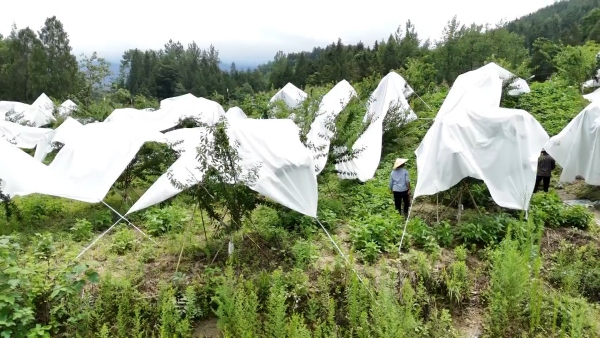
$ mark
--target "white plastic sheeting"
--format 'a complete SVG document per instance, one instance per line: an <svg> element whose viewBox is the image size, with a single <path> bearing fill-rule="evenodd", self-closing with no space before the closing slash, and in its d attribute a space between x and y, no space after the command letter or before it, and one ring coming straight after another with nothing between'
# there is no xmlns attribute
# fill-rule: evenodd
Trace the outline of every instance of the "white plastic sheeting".
<svg viewBox="0 0 600 338"><path fill-rule="evenodd" d="M55 196L62 191L70 190L69 186L61 180L44 165L13 145L0 138L0 180L2 180L2 187L3 193L11 197L27 195L33 193L37 193Z"/></svg>
<svg viewBox="0 0 600 338"><path fill-rule="evenodd" d="M418 179L414 196L432 195L450 188L467 176L483 180L487 186L495 202L502 207L524 210L528 208L535 181L538 154L549 137L540 124L528 113L522 110L499 108L502 91L502 81L495 71L488 66L463 74L458 77L438 113L434 122L416 151L417 159Z"/></svg>
<svg viewBox="0 0 600 338"><path fill-rule="evenodd" d="M31 149L35 148L40 142L44 140L44 136L54 131L48 128L40 128L25 126L19 124L6 121L0 121L0 137L13 144L18 148Z"/></svg>
<svg viewBox="0 0 600 338"><path fill-rule="evenodd" d="M247 116L243 111L242 109L236 106L229 109L228 110L225 114L226 117L229 121L241 119L245 119L248 117Z"/></svg>
<svg viewBox="0 0 600 338"><path fill-rule="evenodd" d="M73 111L74 111L79 107L74 102L70 100L65 100L58 108L58 114L61 116L67 116L71 115Z"/></svg>
<svg viewBox="0 0 600 338"><path fill-rule="evenodd" d="M299 136L299 129L291 119L272 119L262 120L248 119L237 121L231 124L227 130L230 140L239 142L238 154L241 158L245 168L253 168L260 163L257 181L250 188L278 203L307 216L317 217L318 190L312 155L301 142Z"/></svg>
<svg viewBox="0 0 600 338"><path fill-rule="evenodd" d="M164 133L168 141L176 151L180 152L180 156L169 168L136 202L127 213L128 214L144 209L164 201L178 194L184 190L174 186L171 182L171 179L187 188L188 188L201 181L205 174L199 170L200 165L196 159L197 153L196 148L200 141L201 136L210 137L207 133L207 128L186 128Z"/></svg>
<svg viewBox="0 0 600 338"><path fill-rule="evenodd" d="M375 91L371 94L364 120L365 121L371 120L372 121L365 131L358 139L352 147L353 151L356 152L354 158L336 164L336 168L338 175L341 179L351 179L356 178L363 182L373 178L380 162L382 146L383 128L383 122L390 108L398 110L393 112L404 115L404 123L414 121L417 117L410 107L405 96L408 88L410 88L405 80L398 74L394 72L389 72L380 82Z"/></svg>
<svg viewBox="0 0 600 338"><path fill-rule="evenodd" d="M150 111L146 109L142 110L131 108L125 108L117 109L103 122L112 123L116 123L126 125L134 125L140 128L156 131L163 131L175 127L179 123L180 119L192 118L206 124L211 125L219 121L221 117L225 115L225 112L220 104L214 101L202 98L198 98L190 94L167 99L161 101L161 106L160 110Z"/></svg>
<svg viewBox="0 0 600 338"><path fill-rule="evenodd" d="M581 176L585 179L587 184L594 185L600 185L600 102L596 101L589 105L581 112L557 135L551 138L544 147L544 148L557 162L563 169L560 178L560 182L571 182L575 180L577 176Z"/></svg>
<svg viewBox="0 0 600 338"><path fill-rule="evenodd" d="M403 113L409 121L415 120L417 117L408 104L407 98L414 92L403 77L397 73L392 71L385 76L380 82L378 86L372 94L371 94L363 122L367 122L369 119L376 120L385 118L385 116L390 108L390 106L399 108L398 112Z"/></svg>
<svg viewBox="0 0 600 338"><path fill-rule="evenodd" d="M582 96L585 98L585 99L591 102L600 101L600 87L599 89L597 89L593 92Z"/></svg>
<svg viewBox="0 0 600 338"><path fill-rule="evenodd" d="M315 119L311 125L310 131L307 135L307 145L313 155L313 159L315 166L315 171L317 175L323 170L326 164L330 146L330 139L334 136L334 132L327 127L327 123L332 123L335 119L346 106L352 98L358 96L355 90L347 80L342 80L324 96L320 104L319 110Z"/></svg>
<svg viewBox="0 0 600 338"><path fill-rule="evenodd" d="M530 92L530 87L524 79L520 78L515 78L509 86L510 90L509 88L508 94L512 96L518 96L522 94ZM479 69L489 69L493 71L504 81L508 80L516 76L509 71L496 64L497 63L490 62Z"/></svg>
<svg viewBox="0 0 600 338"><path fill-rule="evenodd" d="M32 106L37 108L41 110L46 116L53 116L54 114L54 104L52 100L44 93L42 93L32 104Z"/></svg>
<svg viewBox="0 0 600 338"><path fill-rule="evenodd" d="M279 120L275 119L263 120L244 119L235 121L229 125L227 132L231 142L239 141L238 153L241 159L241 165L245 172L258 167L258 179L250 188L277 202L294 210L309 216L316 217L318 197L316 178L311 154L301 143L299 137L299 128L290 120L285 119ZM204 174L198 170L199 164L196 159L196 149L201 135L207 131L203 128L179 129L166 134L171 142L183 141L179 146L178 150L183 152L179 158L169 169L168 173L163 174L135 204L127 213L138 211L163 201L183 191L172 185L171 179L188 187L201 180Z"/></svg>
<svg viewBox="0 0 600 338"><path fill-rule="evenodd" d="M302 104L307 97L307 93L306 93L291 83L288 83L280 90L270 99L270 103L280 100L284 101L287 106L292 109L297 107Z"/></svg>
<svg viewBox="0 0 600 338"><path fill-rule="evenodd" d="M418 180L414 197L434 194L449 189L467 176L483 180L487 186L494 201L500 206L513 209L527 210L535 182L539 153L549 137L540 124L527 111L494 107L476 106L462 106L449 113L445 118L435 121L416 152L417 156Z"/></svg>
<svg viewBox="0 0 600 338"><path fill-rule="evenodd" d="M48 113L34 106L18 102L8 101L0 101L0 120L5 120L9 113L18 115L22 115L20 119L16 122L21 123L27 123L32 125L36 127L40 127L48 124L55 120L51 113L48 116Z"/></svg>
<svg viewBox="0 0 600 338"><path fill-rule="evenodd" d="M137 153L143 144L150 141L159 142L166 142L166 138L161 133L108 123L92 123L81 127L70 136L49 167L54 174L78 189L74 191L60 192L55 195L77 200L92 203L100 202Z"/></svg>
<svg viewBox="0 0 600 338"><path fill-rule="evenodd" d="M50 153L54 148L52 144L55 142L66 144L70 141L75 141L80 129L84 126L79 122L71 117L67 117L60 126L51 132L44 135L44 140L40 142L39 146L37 147L35 153L34 158L39 161L44 161L48 153Z"/></svg>
<svg viewBox="0 0 600 338"><path fill-rule="evenodd" d="M455 81L450 91L446 97L436 116L436 120L441 119L458 107L462 105L484 106L491 107L499 107L502 93L502 80L497 76L495 72L489 69L480 68L460 75Z"/></svg>

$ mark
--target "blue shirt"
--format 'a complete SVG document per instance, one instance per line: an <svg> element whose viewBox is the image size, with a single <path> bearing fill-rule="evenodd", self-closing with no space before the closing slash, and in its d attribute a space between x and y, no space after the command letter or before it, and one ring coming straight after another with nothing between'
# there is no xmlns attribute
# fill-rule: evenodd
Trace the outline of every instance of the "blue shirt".
<svg viewBox="0 0 600 338"><path fill-rule="evenodd" d="M392 191L397 192L403 192L408 190L408 183L410 182L409 175L407 170L403 168L399 168L392 171L390 176L390 180L389 187Z"/></svg>

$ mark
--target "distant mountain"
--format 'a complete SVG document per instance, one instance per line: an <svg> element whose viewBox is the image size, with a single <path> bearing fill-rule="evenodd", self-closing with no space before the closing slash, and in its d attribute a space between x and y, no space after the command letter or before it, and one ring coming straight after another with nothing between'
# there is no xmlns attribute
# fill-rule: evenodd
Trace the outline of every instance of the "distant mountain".
<svg viewBox="0 0 600 338"><path fill-rule="evenodd" d="M265 62L242 61L238 62L237 61L233 61L236 65L236 69L240 71L249 69L252 70L256 69L260 64ZM232 63L232 61L227 61L223 60L221 62L219 66L222 70L227 71L229 71Z"/></svg>

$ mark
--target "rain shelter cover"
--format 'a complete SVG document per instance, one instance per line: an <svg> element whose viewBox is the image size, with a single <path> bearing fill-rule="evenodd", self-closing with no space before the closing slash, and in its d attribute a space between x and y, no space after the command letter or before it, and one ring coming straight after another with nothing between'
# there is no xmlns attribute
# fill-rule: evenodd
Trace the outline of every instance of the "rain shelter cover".
<svg viewBox="0 0 600 338"><path fill-rule="evenodd" d="M270 104L278 100L283 100L288 107L293 109L297 107L304 102L307 97L307 93L306 93L291 83L288 83L280 90L270 99Z"/></svg>
<svg viewBox="0 0 600 338"><path fill-rule="evenodd" d="M67 116L71 115L73 111L75 111L78 107L74 102L70 100L67 100L61 104L58 109L58 114L61 116Z"/></svg>
<svg viewBox="0 0 600 338"><path fill-rule="evenodd" d="M85 202L94 203L101 201L114 183L123 172L145 142L166 142L164 135L160 133L109 123L92 123L81 127L71 135L66 143L49 166L53 173L78 189L74 191L60 192L55 195Z"/></svg>
<svg viewBox="0 0 600 338"><path fill-rule="evenodd" d="M556 161L563 169L560 178L560 182L571 182L575 180L577 176L581 176L585 179L587 184L594 185L600 185L600 102L596 101L589 105L581 112L557 135L551 138L544 147L544 148Z"/></svg>
<svg viewBox="0 0 600 338"><path fill-rule="evenodd" d="M57 192L68 190L67 183L62 181L43 164L36 160L26 153L4 140L0 138L0 180L2 180L2 192L10 197L27 195L33 193L37 193L55 196Z"/></svg>
<svg viewBox="0 0 600 338"><path fill-rule="evenodd" d="M128 214L150 207L176 195L195 184L203 179L205 173L200 170L200 164L197 159L197 147L202 136L210 138L211 136L206 128L184 128L165 133L165 136L174 150L180 153L179 157L169 168L136 202L127 213ZM171 179L182 186L181 188L172 184Z"/></svg>
<svg viewBox="0 0 600 338"><path fill-rule="evenodd" d="M499 108L502 88L502 82L496 73L483 68L459 76L443 104L434 122L416 151L418 176L414 197L434 194L449 189L467 176L483 180L487 186L495 202L502 207L527 210L535 181L539 153L548 138L547 134L539 123L526 111L513 109Z"/></svg>
<svg viewBox="0 0 600 338"><path fill-rule="evenodd" d="M354 156L350 156L335 165L338 172L338 176L342 179L351 179L356 178L363 182L373 178L380 162L382 146L383 128L383 122L391 107L391 112L402 115L404 123L414 121L417 117L410 107L406 99L405 95L407 88L410 88L405 80L398 74L394 72L389 72L380 82L375 91L371 94L364 120L365 122L372 121L364 132L359 138L352 147Z"/></svg>
<svg viewBox="0 0 600 338"><path fill-rule="evenodd" d="M597 89L593 92L582 96L585 98L585 99L591 102L598 101L600 101L600 87L599 89Z"/></svg>
<svg viewBox="0 0 600 338"><path fill-rule="evenodd" d="M0 121L0 137L15 145L17 148L31 149L35 148L41 142L43 143L45 135L53 132L53 130L48 128L41 128L25 126L19 124L6 121Z"/></svg>
<svg viewBox="0 0 600 338"><path fill-rule="evenodd" d="M247 117L245 113L244 113L242 109L236 106L229 109L225 114L226 118L230 121L233 120L242 119L246 119Z"/></svg>
<svg viewBox="0 0 600 338"><path fill-rule="evenodd" d="M498 65L496 63L490 62L479 69L489 69L493 71L504 81L514 78L512 82L509 86L508 94L512 96L518 96L522 94L530 92L530 87L524 79L520 78L515 78L514 74Z"/></svg>
<svg viewBox="0 0 600 338"><path fill-rule="evenodd" d="M312 124L309 132L307 135L307 145L313 155L313 159L315 166L315 171L317 175L323 170L326 164L329 152L331 138L334 136L334 132L327 125L333 124L336 118L346 106L352 98L358 96L355 90L347 80L342 80L325 95L322 100L316 117Z"/></svg>
<svg viewBox="0 0 600 338"><path fill-rule="evenodd" d="M27 123L32 125L36 127L40 127L48 124L55 120L51 113L49 115L37 107L30 105L18 102L8 101L0 101L0 120L5 120L8 113L13 113L17 115L22 115L20 119L16 122L21 123Z"/></svg>
<svg viewBox="0 0 600 338"><path fill-rule="evenodd" d="M32 104L32 106L37 108L41 110L45 115L49 116L53 116L54 114L54 104L52 100L44 93L42 93Z"/></svg>
<svg viewBox="0 0 600 338"><path fill-rule="evenodd" d="M118 123L126 125L134 125L148 130L161 131L165 131L178 125L181 119L192 118L209 125L216 123L225 113L221 105L216 102L202 98L198 98L190 94L185 95L161 101L161 108L155 111L141 110L130 108L117 109L104 121L111 123Z"/></svg>
<svg viewBox="0 0 600 338"><path fill-rule="evenodd" d="M67 117L60 126L51 132L44 135L44 140L40 142L39 146L36 149L35 156L33 157L39 161L44 161L45 157L54 149L53 143L58 142L58 143L67 144L71 140L76 140L77 135L79 131L83 126L80 122L70 117Z"/></svg>
<svg viewBox="0 0 600 338"><path fill-rule="evenodd" d="M232 144L239 140L238 154L241 159L241 166L245 172L258 168L258 179L250 188L281 204L306 215L316 217L318 197L317 190L317 184L311 155L299 140L299 128L290 120L285 119L279 120L275 119L263 120L244 119L232 122L226 130ZM168 173L163 174L135 204L128 212L128 214L161 202L177 194L183 190L172 186L171 179L188 187L201 180L204 174L198 170L200 165L196 159L196 148L201 136L206 130L202 128L191 128L178 130L167 134L170 140L182 140L179 150L184 151L179 158L169 169Z"/></svg>

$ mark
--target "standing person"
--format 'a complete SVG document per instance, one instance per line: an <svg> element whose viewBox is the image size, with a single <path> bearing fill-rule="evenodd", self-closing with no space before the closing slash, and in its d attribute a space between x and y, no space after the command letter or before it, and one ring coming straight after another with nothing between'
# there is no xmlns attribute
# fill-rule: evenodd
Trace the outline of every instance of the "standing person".
<svg viewBox="0 0 600 338"><path fill-rule="evenodd" d="M534 193L538 192L539 183L543 181L543 188L544 192L548 192L551 176L552 171L556 166L555 160L543 149L542 149L540 157L538 159L538 163L536 180L534 189Z"/></svg>
<svg viewBox="0 0 600 338"><path fill-rule="evenodd" d="M395 206L398 212L402 215L402 210L404 217L407 217L410 205L410 180L408 172L403 165L409 160L397 158L395 162L390 176L389 189L393 193Z"/></svg>

